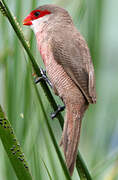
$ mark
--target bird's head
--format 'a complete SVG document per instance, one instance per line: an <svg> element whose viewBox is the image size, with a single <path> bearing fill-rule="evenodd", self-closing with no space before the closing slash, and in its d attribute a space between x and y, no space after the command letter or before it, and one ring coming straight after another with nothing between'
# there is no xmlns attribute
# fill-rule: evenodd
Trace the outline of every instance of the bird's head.
<svg viewBox="0 0 118 180"><path fill-rule="evenodd" d="M24 20L23 23L23 25L28 25L29 26L34 24L34 22L42 20L43 17L43 20L45 16L46 18L48 14L48 16L52 13L46 9L44 10L40 10L39 8L37 9L36 9L32 11L31 12Z"/></svg>
<svg viewBox="0 0 118 180"><path fill-rule="evenodd" d="M58 6L54 5L43 5L32 11L30 13L24 20L23 23L23 25L31 26L31 28L35 30L37 26L39 27L42 23L46 23L50 24L53 20L54 23L52 24L54 24L60 21L61 22L66 20L67 18L67 21L72 21L72 20L67 11L64 9Z"/></svg>

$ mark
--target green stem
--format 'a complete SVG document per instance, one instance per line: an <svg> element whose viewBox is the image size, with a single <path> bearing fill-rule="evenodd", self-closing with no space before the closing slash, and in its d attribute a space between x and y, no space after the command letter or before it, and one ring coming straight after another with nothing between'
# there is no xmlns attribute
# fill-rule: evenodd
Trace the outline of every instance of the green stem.
<svg viewBox="0 0 118 180"><path fill-rule="evenodd" d="M55 137L48 121L48 119L44 109L43 104L41 99L37 88L35 84L34 85L36 91L37 97L39 101L40 105L42 108L43 113L44 117L44 119L46 122L47 127L51 138L55 148L57 154L59 159L62 166L63 172L64 170L65 177L69 180L71 180L71 178L68 171L62 156L60 151L58 147L58 145L56 141Z"/></svg>
<svg viewBox="0 0 118 180"><path fill-rule="evenodd" d="M92 180L92 178L85 163L79 151L78 152L76 162L76 166L78 173L79 171L80 179L83 180Z"/></svg>
<svg viewBox="0 0 118 180"><path fill-rule="evenodd" d="M12 15L7 6L4 0L2 0L3 4L5 8L4 10L9 21L17 35L19 39L27 53L30 59L35 72L36 72L37 76L41 76L41 74L38 66L35 60L35 59L32 54L23 36L14 20ZM81 179L82 179L81 177L85 177L87 180L89 176L89 180L92 179L88 170L87 169L87 168L83 160L82 161L82 157L80 157L80 153L78 153L77 157L77 161L76 165L78 173L79 173ZM47 85L43 80L41 83L41 87L43 88L45 95L46 95L49 102L51 106L54 110L54 111L58 108L56 103ZM59 115L57 117L59 121L62 128L63 128L63 124L64 122L63 118L61 114L57 114Z"/></svg>
<svg viewBox="0 0 118 180"><path fill-rule="evenodd" d="M16 174L16 175L19 180L32 180L31 174L30 174L28 166L24 156L24 154L21 149L20 145L17 140L14 132L9 121L5 118L5 114L4 114L2 109L0 105L0 137L3 145L11 162Z"/></svg>

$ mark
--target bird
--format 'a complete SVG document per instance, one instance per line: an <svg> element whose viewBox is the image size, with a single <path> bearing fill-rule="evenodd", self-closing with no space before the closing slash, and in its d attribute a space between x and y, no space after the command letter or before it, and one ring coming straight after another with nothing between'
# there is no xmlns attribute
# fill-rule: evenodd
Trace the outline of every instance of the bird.
<svg viewBox="0 0 118 180"><path fill-rule="evenodd" d="M95 76L94 69L89 49L87 44L85 40L73 23L72 17L69 15L68 11L63 8L53 4L45 4L31 11L28 16L24 19L23 24L31 27L35 34L38 48L43 61L50 81L55 94L61 98L65 105L66 111L64 121L64 126L63 130L60 144L63 149L66 163L68 170L71 176L72 176L76 162L77 153L80 136L81 125L83 116L89 105L96 103L96 93Z"/></svg>

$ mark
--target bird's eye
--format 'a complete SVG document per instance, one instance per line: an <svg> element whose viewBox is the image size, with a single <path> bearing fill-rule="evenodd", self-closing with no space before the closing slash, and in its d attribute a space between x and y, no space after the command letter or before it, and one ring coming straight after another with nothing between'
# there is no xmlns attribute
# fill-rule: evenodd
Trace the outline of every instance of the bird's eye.
<svg viewBox="0 0 118 180"><path fill-rule="evenodd" d="M37 17L40 15L40 12L38 11L34 13L34 16Z"/></svg>

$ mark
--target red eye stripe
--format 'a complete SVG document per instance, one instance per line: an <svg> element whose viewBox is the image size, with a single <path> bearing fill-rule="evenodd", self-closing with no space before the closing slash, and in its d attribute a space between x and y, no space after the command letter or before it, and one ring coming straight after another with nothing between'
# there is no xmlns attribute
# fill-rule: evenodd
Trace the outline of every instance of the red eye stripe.
<svg viewBox="0 0 118 180"><path fill-rule="evenodd" d="M38 10L35 10L31 12L30 15L32 20L34 20L49 14L50 14L52 13L47 10L42 11ZM39 15L36 15L36 12L38 14L39 12Z"/></svg>

